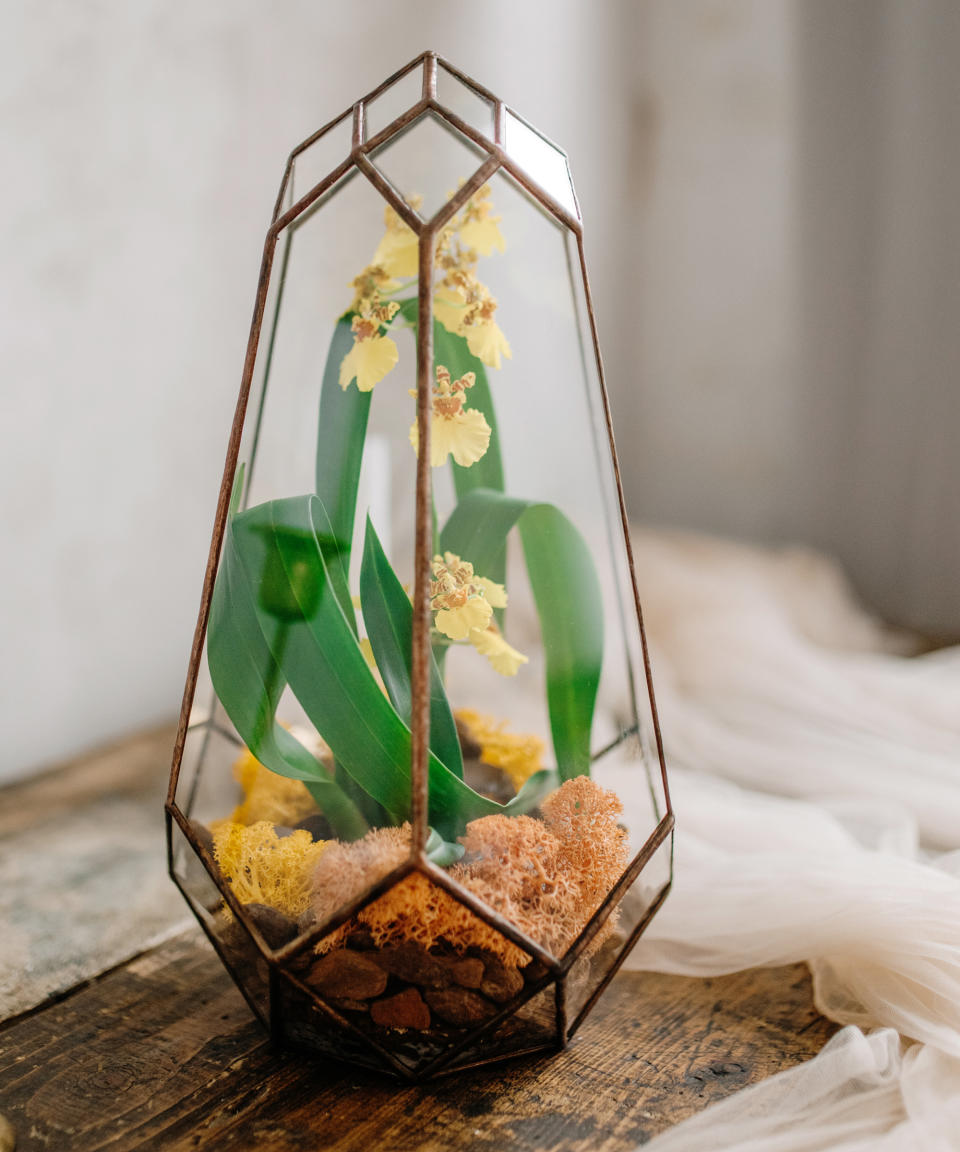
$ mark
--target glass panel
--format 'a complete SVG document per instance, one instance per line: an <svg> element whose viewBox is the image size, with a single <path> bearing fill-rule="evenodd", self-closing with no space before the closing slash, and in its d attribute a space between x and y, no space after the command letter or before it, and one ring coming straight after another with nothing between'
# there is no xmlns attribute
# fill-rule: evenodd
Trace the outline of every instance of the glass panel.
<svg viewBox="0 0 960 1152"><path fill-rule="evenodd" d="M440 249L454 265L437 270L435 348L439 372L449 355L462 377L461 412L442 435L458 435L470 411L482 413L487 438L471 464L453 469L448 461L434 469L441 559L435 563L435 646L443 662L446 693L460 727L465 783L496 802L538 815L534 820L504 822L495 809L468 799L467 830L454 836L467 854L453 867L458 879L556 957L563 955L656 826L663 812L662 796L654 792L637 718L648 705L633 602L624 600L629 581L624 534L613 494L614 472L594 357L587 358L577 321L583 298L570 290L581 271L567 259L566 232L508 177L498 172L457 217ZM442 812L436 803L430 810L439 829ZM558 775L538 784L541 769Z"/></svg>
<svg viewBox="0 0 960 1152"><path fill-rule="evenodd" d="M490 1034L491 1053L533 1048L555 1038L554 1019L541 997L530 1000L546 977L546 970L501 934L419 873L412 873L362 909L310 952L296 958L296 973L301 982L406 1067L422 1069L470 1039L471 1035L506 1010L524 1005L509 1024ZM329 869L350 870L350 862L338 859ZM355 855L370 858L366 845L355 845ZM474 1050L487 1055L486 1036Z"/></svg>
<svg viewBox="0 0 960 1152"><path fill-rule="evenodd" d="M630 936L647 915L669 881L671 872L672 834L657 850L584 953L572 966L566 977L567 1027L572 1030L578 1025L578 1017L587 1002L623 954Z"/></svg>
<svg viewBox="0 0 960 1152"><path fill-rule="evenodd" d="M414 68L399 79L376 98L365 103L365 139L370 140L422 99L423 91L423 65Z"/></svg>
<svg viewBox="0 0 960 1152"><path fill-rule="evenodd" d="M408 130L369 155L371 159L402 197L415 206L423 219L429 219L442 207L460 184L470 178L486 157L485 153L466 137L430 114L425 114Z"/></svg>
<svg viewBox="0 0 960 1152"><path fill-rule="evenodd" d="M508 110L505 114L505 150L527 175L575 218L579 216L566 158L561 152Z"/></svg>
<svg viewBox="0 0 960 1152"><path fill-rule="evenodd" d="M599 370L590 328L586 294L575 236L564 233L567 272L576 317L577 353L587 387L593 449L607 529L608 547L613 560L609 572L617 594L610 600L616 615L607 643L624 648L623 661L617 666L606 664L600 691L601 699L615 700L619 690L610 677L623 676L627 691L620 690L620 700L610 708L614 721L607 733L609 743L594 742L594 776L616 791L633 810L628 826L648 829L665 815L667 807L664 782L656 744L652 697L646 679L641 640L625 536L623 532L616 479L603 404ZM616 781L616 773L631 773L631 765L642 765L647 776L648 792ZM643 841L632 846L633 854L641 847ZM613 741L623 741L625 746L619 749Z"/></svg>
<svg viewBox="0 0 960 1152"><path fill-rule="evenodd" d="M353 115L351 109L315 141L294 157L292 176L292 202L296 202L349 157L352 145Z"/></svg>
<svg viewBox="0 0 960 1152"><path fill-rule="evenodd" d="M298 1046L337 1062L346 1062L381 1072L396 1073L396 1069L385 1056L378 1051L359 1030L349 1025L340 1023L321 1007L317 999L281 974L277 986L277 1009L284 1039Z"/></svg>
<svg viewBox="0 0 960 1152"><path fill-rule="evenodd" d="M443 65L439 63L437 75L437 98L440 103L471 127L483 134L492 142L494 137L494 107L493 103L474 91L446 69Z"/></svg>
<svg viewBox="0 0 960 1152"><path fill-rule="evenodd" d="M175 873L193 910L208 934L216 943L221 956L232 977L259 1017L266 1023L269 1019L269 981L268 964L248 933L235 917L226 909L219 891L178 825L174 821L172 828Z"/></svg>
<svg viewBox="0 0 960 1152"><path fill-rule="evenodd" d="M415 454L408 435L416 406L408 393L415 373L415 347L399 304L416 296L417 241L362 176L345 179L280 233L235 482L236 514L225 539L177 799L204 826L225 874L242 904L258 907L255 917L267 943L279 948L352 899L409 854L408 841L350 872L339 871L330 881L332 907L312 879L319 858L330 840L355 841L370 829L401 822L409 812L409 734L385 698L380 677L366 661L369 628L359 604L367 519L408 581L412 567ZM375 260L381 272L365 272Z"/></svg>

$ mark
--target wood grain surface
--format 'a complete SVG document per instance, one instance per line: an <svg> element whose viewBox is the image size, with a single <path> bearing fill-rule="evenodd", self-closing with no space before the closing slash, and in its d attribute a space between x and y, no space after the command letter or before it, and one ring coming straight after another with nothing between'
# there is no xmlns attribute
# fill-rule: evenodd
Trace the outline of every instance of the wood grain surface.
<svg viewBox="0 0 960 1152"><path fill-rule="evenodd" d="M703 980L631 972L618 975L568 1050L555 1056L522 1059L412 1087L273 1047L196 926L165 873L162 804L174 732L169 727L149 732L0 793L0 1018L0 1152L11 1152L11 1125L19 1152L123 1152L152 1149L164 1152L312 1152L316 1149L532 1152L615 1152L640 1145L656 1133L741 1087L813 1056L835 1028L812 1008L809 977L803 965Z"/></svg>
<svg viewBox="0 0 960 1152"><path fill-rule="evenodd" d="M0 1029L0 1106L18 1134L17 1152L163 1149L172 1152L293 1152L321 1148L366 1152L374 1148L405 1150L610 1150L630 1148L730 1092L814 1055L834 1029L811 1006L809 978L803 965L703 980L638 973L619 974L569 1049L548 1058L529 1058L412 1087L273 1048L203 938L191 930L72 994Z"/></svg>
<svg viewBox="0 0 960 1152"><path fill-rule="evenodd" d="M0 790L0 1020L25 1010L126 959L193 920L167 876L162 806L166 791L174 734L172 725L140 734L32 779Z"/></svg>

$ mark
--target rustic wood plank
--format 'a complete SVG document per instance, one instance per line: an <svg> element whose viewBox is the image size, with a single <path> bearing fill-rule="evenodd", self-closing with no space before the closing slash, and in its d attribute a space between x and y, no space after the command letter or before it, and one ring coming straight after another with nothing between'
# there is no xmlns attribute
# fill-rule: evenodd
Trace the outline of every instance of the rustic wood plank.
<svg viewBox="0 0 960 1152"><path fill-rule="evenodd" d="M550 1058L528 1058L411 1087L273 1048L203 939L192 930L64 998L0 1029L0 1107L18 1131L18 1152L109 1149L113 1152L163 1148L166 1152L295 1152L318 1147L353 1152L388 1146L397 1152L482 1150L623 1152L734 1090L815 1055L834 1028L812 1009L808 972L802 965L704 980L625 972L616 978L569 1050Z"/></svg>
<svg viewBox="0 0 960 1152"><path fill-rule="evenodd" d="M35 778L0 789L0 1011L0 1019L25 1010L126 959L189 921L189 913L166 875L163 806L174 739L173 726L165 726L88 755Z"/></svg>

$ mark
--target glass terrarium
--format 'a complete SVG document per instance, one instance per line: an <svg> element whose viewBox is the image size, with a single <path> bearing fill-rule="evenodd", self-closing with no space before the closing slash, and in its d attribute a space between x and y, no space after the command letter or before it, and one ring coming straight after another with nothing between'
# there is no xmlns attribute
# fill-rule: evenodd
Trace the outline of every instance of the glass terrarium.
<svg viewBox="0 0 960 1152"><path fill-rule="evenodd" d="M414 1078L565 1044L666 895L670 884L673 825L574 193L565 155L489 92L428 52L292 151L270 224L187 680L167 808L171 873L251 1007L277 1037L326 1056Z"/></svg>

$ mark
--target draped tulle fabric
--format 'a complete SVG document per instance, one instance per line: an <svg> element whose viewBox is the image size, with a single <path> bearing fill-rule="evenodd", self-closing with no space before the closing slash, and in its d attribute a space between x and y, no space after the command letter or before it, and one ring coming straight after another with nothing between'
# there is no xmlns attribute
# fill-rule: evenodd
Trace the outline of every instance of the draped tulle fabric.
<svg viewBox="0 0 960 1152"><path fill-rule="evenodd" d="M675 889L628 962L632 967L702 976L805 960L811 964L817 1006L846 1027L816 1059L733 1096L653 1141L654 1152L730 1149L769 1152L821 1149L960 1150L960 654L960 648L912 657L904 639L885 631L857 606L834 564L805 550L771 552L694 536L637 531L634 543L678 823Z"/></svg>

